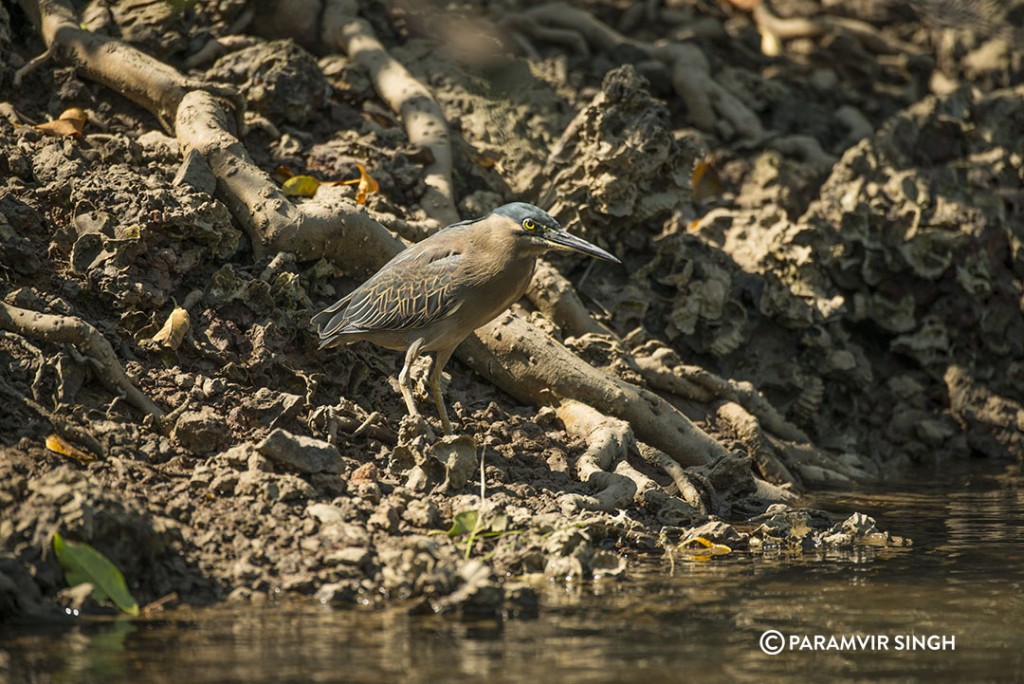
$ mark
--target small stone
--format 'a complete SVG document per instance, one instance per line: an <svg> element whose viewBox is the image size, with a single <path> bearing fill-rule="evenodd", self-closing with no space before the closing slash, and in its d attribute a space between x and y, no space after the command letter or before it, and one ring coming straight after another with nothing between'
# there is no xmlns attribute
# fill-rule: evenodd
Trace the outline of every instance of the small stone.
<svg viewBox="0 0 1024 684"><path fill-rule="evenodd" d="M325 561L331 563L358 566L364 565L369 560L369 549L358 547L347 547L330 553L326 556Z"/></svg>
<svg viewBox="0 0 1024 684"><path fill-rule="evenodd" d="M357 582L350 581L322 585L317 591L314 598L322 604L349 604L354 603L359 593L359 586Z"/></svg>
<svg viewBox="0 0 1024 684"><path fill-rule="evenodd" d="M372 462L368 462L363 464L354 470L349 478L349 482L354 485L369 482L375 483L379 480L380 474L379 468Z"/></svg>
<svg viewBox="0 0 1024 684"><path fill-rule="evenodd" d="M237 472L229 471L219 475L209 484L209 489L216 494L222 496L232 496L238 484L239 476Z"/></svg>
<svg viewBox="0 0 1024 684"><path fill-rule="evenodd" d="M174 186L187 185L213 196L216 190L216 178L206 161L196 149L191 149L186 154L172 182Z"/></svg>
<svg viewBox="0 0 1024 684"><path fill-rule="evenodd" d="M314 503L307 507L306 513L323 524L329 524L339 522L343 522L345 518L345 512L342 508L328 504L322 503Z"/></svg>
<svg viewBox="0 0 1024 684"><path fill-rule="evenodd" d="M421 499L412 499L407 505L406 510L402 513L402 518L415 527L424 528L434 528L438 527L440 519L440 514L436 505L432 501Z"/></svg>
<svg viewBox="0 0 1024 684"><path fill-rule="evenodd" d="M335 446L327 442L306 436L294 435L282 429L275 429L256 447L259 452L277 463L285 465L304 473L317 473L321 472L340 473L342 468L341 454Z"/></svg>
<svg viewBox="0 0 1024 684"><path fill-rule="evenodd" d="M201 456L219 450L227 440L228 430L225 420L210 407L204 407L198 411L186 411L180 415L171 434L172 438L176 440L186 449L196 455Z"/></svg>
<svg viewBox="0 0 1024 684"><path fill-rule="evenodd" d="M378 528L388 532L393 532L397 531L400 521L399 509L387 502L381 504L368 520L368 526Z"/></svg>

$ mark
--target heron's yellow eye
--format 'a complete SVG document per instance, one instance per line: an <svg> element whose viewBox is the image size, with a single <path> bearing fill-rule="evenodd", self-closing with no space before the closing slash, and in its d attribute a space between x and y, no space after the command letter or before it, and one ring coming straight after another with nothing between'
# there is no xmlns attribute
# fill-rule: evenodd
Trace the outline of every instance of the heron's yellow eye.
<svg viewBox="0 0 1024 684"><path fill-rule="evenodd" d="M524 228L528 231L533 231L537 226L534 220L528 218L524 220L522 224Z"/></svg>

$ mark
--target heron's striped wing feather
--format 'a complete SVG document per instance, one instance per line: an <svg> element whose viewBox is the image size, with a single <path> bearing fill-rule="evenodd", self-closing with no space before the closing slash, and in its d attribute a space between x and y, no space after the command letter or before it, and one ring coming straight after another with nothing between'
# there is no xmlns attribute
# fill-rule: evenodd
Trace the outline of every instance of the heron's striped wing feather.
<svg viewBox="0 0 1024 684"><path fill-rule="evenodd" d="M412 249L402 253L344 299L326 309L313 319L314 324L322 323L319 334L324 345L338 335L372 331L398 331L422 327L451 315L461 306L462 300L451 296L453 279L463 255L457 251L441 246L428 249Z"/></svg>

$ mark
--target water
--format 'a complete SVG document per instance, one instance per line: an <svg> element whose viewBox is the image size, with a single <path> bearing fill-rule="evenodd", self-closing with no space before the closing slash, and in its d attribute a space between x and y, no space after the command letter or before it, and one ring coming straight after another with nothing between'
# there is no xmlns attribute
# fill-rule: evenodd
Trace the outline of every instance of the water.
<svg viewBox="0 0 1024 684"><path fill-rule="evenodd" d="M539 619L472 622L443 617L411 617L399 611L370 612L329 610L302 603L253 608L178 609L156 620L85 623L72 628L0 627L0 680L43 682L73 681L216 682L398 681L583 682L776 681L1024 681L1024 479L1016 467L997 472L948 474L941 485L888 485L886 494L866 491L818 495L814 504L835 511L860 510L878 518L880 528L915 539L912 549L866 549L855 553L771 558L737 553L707 562L677 563L671 577L667 563L650 560L635 568L628 580L545 589ZM766 630L778 630L784 640L821 637L874 636L874 650L787 650L767 656L758 644ZM909 650L912 635L931 638L932 649ZM925 473L918 480L936 479L936 473Z"/></svg>

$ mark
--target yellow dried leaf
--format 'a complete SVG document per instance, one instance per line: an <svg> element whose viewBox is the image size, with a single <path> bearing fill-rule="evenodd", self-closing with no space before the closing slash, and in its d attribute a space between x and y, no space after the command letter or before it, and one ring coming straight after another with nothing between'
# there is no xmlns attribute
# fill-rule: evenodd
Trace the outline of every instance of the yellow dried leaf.
<svg viewBox="0 0 1024 684"><path fill-rule="evenodd" d="M314 177L307 175L296 175L287 179L282 186L282 190L286 196L293 197L313 197L321 182Z"/></svg>
<svg viewBox="0 0 1024 684"><path fill-rule="evenodd" d="M365 167L361 164L357 164L360 175L358 179L334 182L335 185L357 185L357 191L356 200L359 205L365 204L368 195L379 191L379 183L370 175L366 172Z"/></svg>
<svg viewBox="0 0 1024 684"><path fill-rule="evenodd" d="M368 195L379 191L379 183L370 175L366 172L365 167L361 164L356 164L360 173L360 178L353 181L346 181L345 184L352 184L357 183L357 193L356 198L357 204L361 205L365 204Z"/></svg>
<svg viewBox="0 0 1024 684"><path fill-rule="evenodd" d="M57 120L36 125L35 128L48 135L59 137L79 137L84 129L84 126L87 120L87 115L81 108L73 107L64 111Z"/></svg>
<svg viewBox="0 0 1024 684"><path fill-rule="evenodd" d="M693 560L709 560L715 556L725 555L731 553L732 549L728 546L715 543L703 537L693 537L680 543L677 547L677 551L683 554L687 557Z"/></svg>
<svg viewBox="0 0 1024 684"><path fill-rule="evenodd" d="M56 434L51 434L46 438L45 445L48 450L76 461L82 464L86 464L97 460L95 456L76 447L65 440Z"/></svg>
<svg viewBox="0 0 1024 684"><path fill-rule="evenodd" d="M175 307L169 315L161 329L151 338L150 342L157 345L173 350L179 347L190 327L190 319L187 310L181 307Z"/></svg>
<svg viewBox="0 0 1024 684"><path fill-rule="evenodd" d="M64 120L80 122L84 127L84 124L88 118L86 112L80 108L76 107L71 107L64 111L58 118L60 120Z"/></svg>

